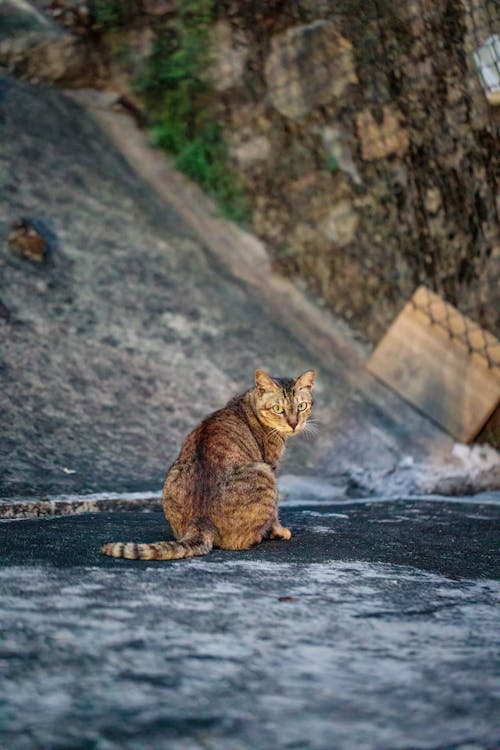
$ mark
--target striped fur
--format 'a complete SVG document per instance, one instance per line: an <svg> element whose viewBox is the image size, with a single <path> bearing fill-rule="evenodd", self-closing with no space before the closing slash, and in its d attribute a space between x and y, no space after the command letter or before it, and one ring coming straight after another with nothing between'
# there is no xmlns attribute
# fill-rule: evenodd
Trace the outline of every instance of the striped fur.
<svg viewBox="0 0 500 750"><path fill-rule="evenodd" d="M163 541L151 543L118 542L106 544L101 548L101 552L111 557L137 560L171 560L206 555L212 550L215 529L211 528L209 524L205 523L197 525L183 537L176 541Z"/></svg>
<svg viewBox="0 0 500 750"><path fill-rule="evenodd" d="M177 459L169 470L163 489L163 508L177 541L148 543L109 543L100 548L103 553L113 557L147 560L171 560L207 554L214 547L226 549L247 549L266 538L289 539L292 533L280 524L278 516L278 500L275 477L275 469L284 450L286 439L304 428L311 411L312 403L311 393L315 372L308 371L296 379L272 378L261 370L256 370L255 387L231 400L225 407L207 417L188 436Z"/></svg>

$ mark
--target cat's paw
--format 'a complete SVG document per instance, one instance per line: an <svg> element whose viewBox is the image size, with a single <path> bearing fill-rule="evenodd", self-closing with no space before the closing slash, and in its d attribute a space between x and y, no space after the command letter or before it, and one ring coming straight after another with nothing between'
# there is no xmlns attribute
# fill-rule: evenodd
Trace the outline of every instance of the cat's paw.
<svg viewBox="0 0 500 750"><path fill-rule="evenodd" d="M280 525L282 524L278 524L273 526L269 535L271 539L290 540L292 535L291 531L287 528Z"/></svg>

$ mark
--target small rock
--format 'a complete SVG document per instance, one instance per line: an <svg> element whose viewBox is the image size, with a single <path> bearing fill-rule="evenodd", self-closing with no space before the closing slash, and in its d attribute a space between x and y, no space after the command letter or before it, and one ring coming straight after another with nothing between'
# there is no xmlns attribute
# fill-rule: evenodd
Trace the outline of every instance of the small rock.
<svg viewBox="0 0 500 750"><path fill-rule="evenodd" d="M37 232L29 221L22 219L14 223L8 236L8 242L11 249L17 252L22 256L38 262L42 262L46 260L47 254L47 244L44 238Z"/></svg>
<svg viewBox="0 0 500 750"><path fill-rule="evenodd" d="M146 126L148 122L147 116L137 100L133 97L126 94L122 94L117 99L114 105L114 108L119 111L123 111L133 117L137 125L142 128Z"/></svg>
<svg viewBox="0 0 500 750"><path fill-rule="evenodd" d="M427 189L425 196L424 203L426 210L432 215L436 215L442 207L442 197L440 192L438 188L434 187Z"/></svg>
<svg viewBox="0 0 500 750"><path fill-rule="evenodd" d="M46 223L39 219L32 219L23 218L13 223L8 236L8 243L10 248L24 257L39 263L46 262L57 246L57 239Z"/></svg>
<svg viewBox="0 0 500 750"><path fill-rule="evenodd" d="M349 244L354 240L359 222L359 218L350 201L346 200L340 201L332 208L327 217L320 225L320 231L326 238L331 240L336 244L343 247Z"/></svg>
<svg viewBox="0 0 500 750"><path fill-rule="evenodd" d="M254 163L264 161L269 158L271 150L271 142L267 137L262 135L253 137L243 141L240 143L231 147L230 152L231 156L238 164L240 168L245 169L251 167Z"/></svg>
<svg viewBox="0 0 500 750"><path fill-rule="evenodd" d="M398 466L401 469L410 469L414 467L414 458L411 456L405 456L399 461Z"/></svg>

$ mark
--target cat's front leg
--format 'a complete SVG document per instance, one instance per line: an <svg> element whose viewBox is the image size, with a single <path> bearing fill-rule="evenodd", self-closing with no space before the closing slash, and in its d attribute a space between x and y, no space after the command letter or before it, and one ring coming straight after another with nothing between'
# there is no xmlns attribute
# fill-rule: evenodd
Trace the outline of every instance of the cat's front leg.
<svg viewBox="0 0 500 750"><path fill-rule="evenodd" d="M268 538L273 539L290 540L292 535L291 530L287 528L282 526L278 518L277 511L273 518L272 523L267 534Z"/></svg>

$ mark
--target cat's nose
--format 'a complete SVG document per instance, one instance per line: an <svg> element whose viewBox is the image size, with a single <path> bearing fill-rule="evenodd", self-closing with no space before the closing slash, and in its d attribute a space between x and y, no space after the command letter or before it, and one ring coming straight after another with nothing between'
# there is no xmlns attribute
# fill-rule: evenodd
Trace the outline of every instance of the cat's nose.
<svg viewBox="0 0 500 750"><path fill-rule="evenodd" d="M288 416L287 419L287 421L292 430L296 430L295 429L298 423L298 418L295 416Z"/></svg>

